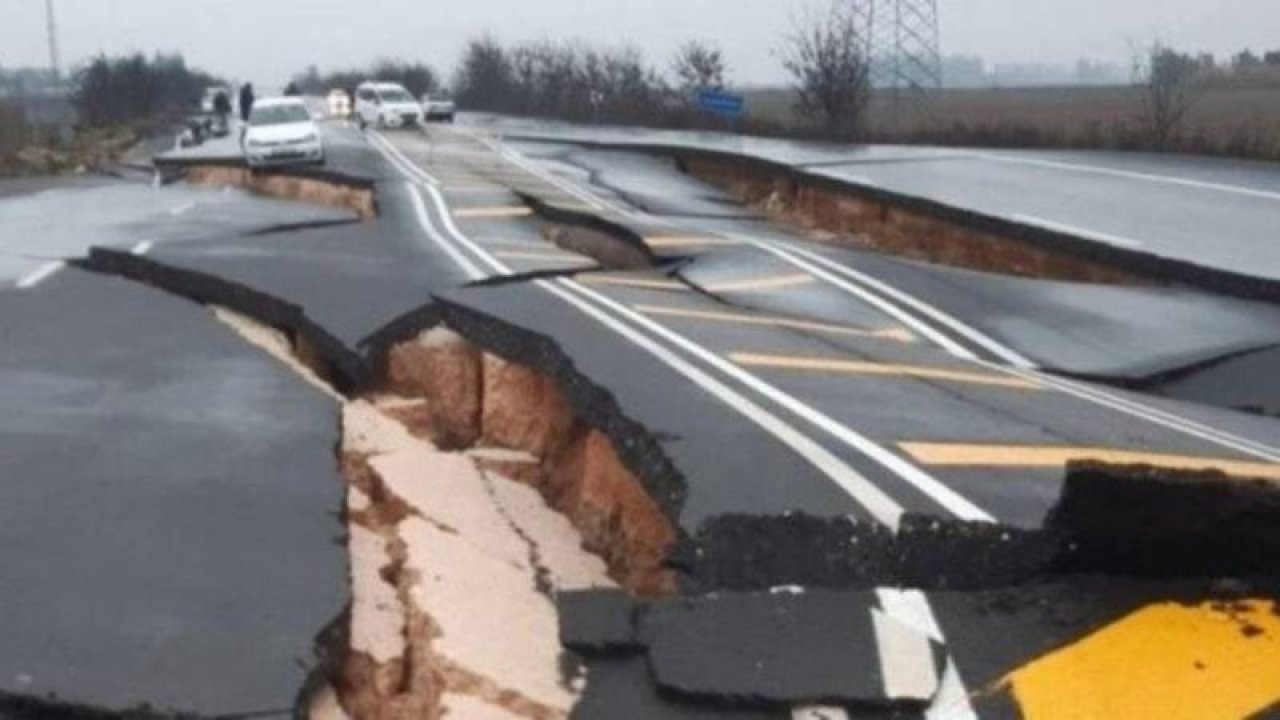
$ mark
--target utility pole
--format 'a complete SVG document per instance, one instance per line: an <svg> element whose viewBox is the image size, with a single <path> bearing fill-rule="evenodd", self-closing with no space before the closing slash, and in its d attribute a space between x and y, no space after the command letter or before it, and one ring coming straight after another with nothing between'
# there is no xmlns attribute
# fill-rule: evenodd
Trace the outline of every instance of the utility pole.
<svg viewBox="0 0 1280 720"><path fill-rule="evenodd" d="M56 20L53 0L46 0L47 29L51 72L55 81L60 78L60 70Z"/></svg>

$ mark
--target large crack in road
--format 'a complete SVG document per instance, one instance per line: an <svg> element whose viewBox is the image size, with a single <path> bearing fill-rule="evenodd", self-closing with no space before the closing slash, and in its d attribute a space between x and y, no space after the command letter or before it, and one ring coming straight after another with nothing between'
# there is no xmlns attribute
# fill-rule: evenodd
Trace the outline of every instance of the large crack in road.
<svg viewBox="0 0 1280 720"><path fill-rule="evenodd" d="M727 465L736 449L709 447L719 436L694 422L674 436L607 372L612 345L593 361L570 325L551 323L545 307L501 310L577 273L536 271L432 293L415 307L401 307L353 345L312 317L310 309L266 288L143 255L97 248L75 266L209 306L213 318L274 357L336 405L341 430L333 465L346 481L341 506L350 565L349 608L320 632L321 656L305 685L294 716L371 718L760 717L833 717L874 709L913 717L950 702L955 717L999 715L1002 701L1035 706L1058 676L1030 656L1145 621L1145 611L1194 623L1229 618L1256 647L1278 641L1264 611L1278 592L1280 493L1273 480L1156 467L1072 463L1043 528L960 519L936 512L899 512L892 525L813 500L797 511L780 487L773 498L748 498L769 512L708 512L706 467L692 452ZM666 269L640 233L613 218L526 193L537 175L525 171L517 200L536 212L545 239L598 260L614 271ZM9 694L0 708L17 716L128 717L130 712L65 705ZM635 344L672 367L689 367L690 350L677 357L647 338ZM269 182L275 192L327 197L311 180ZM792 431L755 405L774 453L786 452L773 438ZM702 392L674 381L647 388L650 395ZM722 308L760 319L752 308L720 296ZM1097 596L1070 609L1058 598L1078 591ZM1009 638L984 648L982 637L1007 626ZM360 207L380 207L375 186ZM1186 620L1168 602L1203 614ZM787 329L776 317L751 327ZM489 147L468 139L465 157ZM665 276L678 288L695 288L676 274ZM956 667L977 690L967 697ZM804 332L826 332L799 315ZM753 489L742 476L716 479ZM1042 613L1069 613L1044 623Z"/></svg>

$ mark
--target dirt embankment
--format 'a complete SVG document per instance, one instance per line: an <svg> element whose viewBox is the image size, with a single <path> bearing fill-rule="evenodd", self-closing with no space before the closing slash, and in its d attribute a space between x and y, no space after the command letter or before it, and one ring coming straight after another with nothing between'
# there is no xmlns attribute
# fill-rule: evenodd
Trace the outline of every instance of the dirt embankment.
<svg viewBox="0 0 1280 720"><path fill-rule="evenodd" d="M948 222L872 196L787 175L775 174L753 166L701 158L684 158L679 161L683 171L725 190L736 200L764 212L768 217L800 227L816 240L845 247L870 250L921 261L1009 275L1065 281L1116 284L1138 284L1146 281L1131 273L1072 254L1057 252L1022 241Z"/></svg>
<svg viewBox="0 0 1280 720"><path fill-rule="evenodd" d="M376 195L371 185L353 182L342 182L334 178L313 177L277 172L256 172L246 167L227 165L197 165L186 166L186 180L195 185L218 187L236 187L273 197L310 202L353 211L366 221L377 215Z"/></svg>

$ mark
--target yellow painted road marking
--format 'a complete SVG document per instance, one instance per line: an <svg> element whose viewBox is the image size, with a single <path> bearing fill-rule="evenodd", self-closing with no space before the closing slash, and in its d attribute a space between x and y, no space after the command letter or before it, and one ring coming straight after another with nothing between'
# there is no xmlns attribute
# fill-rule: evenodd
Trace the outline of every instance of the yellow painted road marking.
<svg viewBox="0 0 1280 720"><path fill-rule="evenodd" d="M652 249L666 248L717 246L725 246L740 245L740 241L725 238L698 236L656 236L643 238L645 242Z"/></svg>
<svg viewBox="0 0 1280 720"><path fill-rule="evenodd" d="M766 326L843 335L880 338L906 343L915 342L915 337L903 328L893 328L872 330L773 316L697 310L661 306L639 305L635 309L644 314L750 325Z"/></svg>
<svg viewBox="0 0 1280 720"><path fill-rule="evenodd" d="M742 366L808 371L855 374L910 377L912 378L987 385L1026 390L1037 390L1041 387L1033 382L1012 376L960 371L924 366L853 361L813 357L804 357L736 352L729 355L730 359Z"/></svg>
<svg viewBox="0 0 1280 720"><path fill-rule="evenodd" d="M683 291L689 289L685 285L677 281L662 279L613 275L598 275L584 276L577 278L578 282L593 285L609 285L647 289L674 290Z"/></svg>
<svg viewBox="0 0 1280 720"><path fill-rule="evenodd" d="M1009 689L1025 720L1092 720L1100 718L1159 718L1163 720L1237 720L1254 715L1280 701L1280 619L1273 601L1252 599L1225 604L1205 603L1193 607L1169 602L1147 606L1069 646L1034 661L1005 677L999 687Z"/></svg>
<svg viewBox="0 0 1280 720"><path fill-rule="evenodd" d="M702 286L709 292L757 292L804 285L815 281L815 277L802 273L722 282L709 284Z"/></svg>
<svg viewBox="0 0 1280 720"><path fill-rule="evenodd" d="M1095 460L1115 464L1140 464L1169 469L1216 469L1231 475L1280 480L1280 464L1233 460L1094 447L1038 446L906 442L898 444L901 449L923 464L941 466L1022 467L1062 467L1072 460Z"/></svg>
<svg viewBox="0 0 1280 720"><path fill-rule="evenodd" d="M490 218L513 217L523 217L532 214L532 210L525 206L504 206L500 207L482 207L457 209L452 212L456 218Z"/></svg>
<svg viewBox="0 0 1280 720"><path fill-rule="evenodd" d="M502 259L547 262L570 262L584 264L592 264L592 260L582 256L566 253L549 252L509 251L494 251L493 255Z"/></svg>

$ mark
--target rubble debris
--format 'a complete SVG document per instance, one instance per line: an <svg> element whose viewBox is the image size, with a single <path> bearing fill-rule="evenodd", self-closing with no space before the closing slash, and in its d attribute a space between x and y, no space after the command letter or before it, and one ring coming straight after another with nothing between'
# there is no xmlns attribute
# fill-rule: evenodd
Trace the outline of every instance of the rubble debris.
<svg viewBox="0 0 1280 720"><path fill-rule="evenodd" d="M1047 526L1071 538L1071 547L1058 564L1063 572L1095 572L1168 577L1242 575L1276 572L1280 565L1280 485L1273 481L1232 477L1218 471L1176 471L1139 465L1121 466L1079 460L1068 464L1062 495L1046 521Z"/></svg>
<svg viewBox="0 0 1280 720"><path fill-rule="evenodd" d="M851 704L878 706L910 704L922 706L937 693L944 659L940 647L922 633L901 624L879 611L875 593L815 590L790 593L733 593L656 603L642 616L641 629L656 684L684 695L710 697L729 704L770 705Z"/></svg>
<svg viewBox="0 0 1280 720"><path fill-rule="evenodd" d="M477 705L495 716L542 720L564 718L581 687L561 676L566 663L557 638L555 609L550 594L562 589L613 588L602 561L581 549L582 538L530 488L482 471L470 455L437 449L365 399L344 407L343 459L352 487L349 497L353 575L351 653L340 686L344 704L355 720L439 717Z"/></svg>
<svg viewBox="0 0 1280 720"><path fill-rule="evenodd" d="M985 523L973 523L913 514L904 515L897 535L878 524L861 523L847 517L823 518L794 514L774 517L728 516L713 517L673 553L670 563L687 573L686 587L707 593L718 589L761 590L780 585L826 588L872 588L880 586L901 586L934 589L988 587L1026 582L1050 570L1062 543L1056 534Z"/></svg>
<svg viewBox="0 0 1280 720"><path fill-rule="evenodd" d="M559 593L556 598L560 632L560 643L566 647L584 654L607 654L641 649L636 632L637 612L641 606L633 596L626 592L612 591L578 591Z"/></svg>

